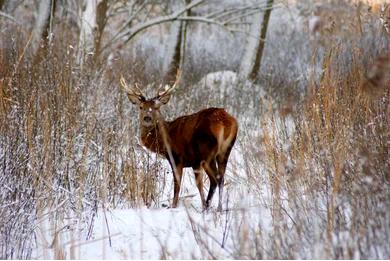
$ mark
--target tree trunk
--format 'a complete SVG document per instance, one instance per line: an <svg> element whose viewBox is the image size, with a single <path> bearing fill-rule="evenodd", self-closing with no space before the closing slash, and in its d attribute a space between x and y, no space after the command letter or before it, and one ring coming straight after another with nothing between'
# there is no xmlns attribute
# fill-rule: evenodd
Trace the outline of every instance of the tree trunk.
<svg viewBox="0 0 390 261"><path fill-rule="evenodd" d="M5 4L6 0L0 0L0 11L2 11L3 7Z"/></svg>
<svg viewBox="0 0 390 261"><path fill-rule="evenodd" d="M37 62L46 56L48 48L50 41L50 34L52 30L52 23L54 16L56 4L56 0L41 0L39 4L37 16L32 34L33 34L32 44L33 52L35 55L35 61Z"/></svg>
<svg viewBox="0 0 390 261"><path fill-rule="evenodd" d="M81 12L81 19L80 30L79 41L78 54L77 59L80 64L83 64L84 60L86 59L88 54L93 54L95 45L95 37L96 22L97 4L97 0L84 0L82 4Z"/></svg>
<svg viewBox="0 0 390 261"><path fill-rule="evenodd" d="M95 53L94 58L95 62L96 62L100 54L101 42L102 37L105 26L107 22L107 12L109 7L108 0L103 0L98 3L97 7L96 18L96 24L97 28L95 38L94 55Z"/></svg>
<svg viewBox="0 0 390 261"><path fill-rule="evenodd" d="M184 63L186 43L187 31L187 22L182 21L180 22L176 22L172 25L177 27L173 29L173 34L175 38L174 50L172 55L170 55L170 61L164 77L164 84L172 84L175 82L177 73L179 69L183 68L183 63ZM189 10L185 13L186 17L191 15L191 11ZM185 4L187 5L191 3L191 0L185 0Z"/></svg>
<svg viewBox="0 0 390 261"><path fill-rule="evenodd" d="M107 22L107 13L109 6L109 0L84 0L82 6L80 15L81 19L79 41L78 60L81 65L86 60L96 62L100 54L102 35Z"/></svg>
<svg viewBox="0 0 390 261"><path fill-rule="evenodd" d="M240 77L254 81L257 77L258 72L259 72L264 49L267 30L272 8L273 4L273 0L267 0L267 6L261 21L261 13L254 15L249 38L247 42L246 49L244 55L243 60L240 67Z"/></svg>

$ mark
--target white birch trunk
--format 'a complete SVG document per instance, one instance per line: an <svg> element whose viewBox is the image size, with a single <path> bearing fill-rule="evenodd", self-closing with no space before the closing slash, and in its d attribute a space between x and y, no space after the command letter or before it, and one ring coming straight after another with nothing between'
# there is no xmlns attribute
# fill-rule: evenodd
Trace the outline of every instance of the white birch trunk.
<svg viewBox="0 0 390 261"><path fill-rule="evenodd" d="M78 52L78 60L81 65L87 55L94 52L95 35L96 23L97 0L84 0L83 3L80 25L79 45Z"/></svg>
<svg viewBox="0 0 390 261"><path fill-rule="evenodd" d="M42 36L46 27L48 19L50 19L51 9L51 1L53 0L40 0L39 4L38 11L35 21L35 26L34 26L32 34L33 34L32 43L33 53L35 54L39 48L40 44L41 44Z"/></svg>
<svg viewBox="0 0 390 261"><path fill-rule="evenodd" d="M242 79L247 79L249 76L255 63L256 56L260 42L261 29L263 17L263 12L259 12L254 14L252 20L250 31L250 33L247 37L246 41L246 45L242 61L241 62L239 72L239 77Z"/></svg>
<svg viewBox="0 0 390 261"><path fill-rule="evenodd" d="M179 40L179 36L181 33L181 21L176 21L171 24L171 28L170 32L169 37L167 40L166 52L165 59L163 65L163 69L165 75L169 70L172 64L174 56L176 50L177 43ZM179 10L179 9L183 7L178 3L177 5L173 6L173 11Z"/></svg>
<svg viewBox="0 0 390 261"><path fill-rule="evenodd" d="M175 47L176 47L180 32L180 23L182 22L176 21L172 23L170 32L169 37L167 41L166 52L164 63L164 73L166 73L169 69L171 65L175 51Z"/></svg>

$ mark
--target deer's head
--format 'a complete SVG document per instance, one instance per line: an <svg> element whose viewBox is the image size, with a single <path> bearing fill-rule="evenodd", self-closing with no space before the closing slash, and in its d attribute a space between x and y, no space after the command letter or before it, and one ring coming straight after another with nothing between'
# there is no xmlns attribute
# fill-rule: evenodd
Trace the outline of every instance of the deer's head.
<svg viewBox="0 0 390 261"><path fill-rule="evenodd" d="M123 77L121 77L120 82L121 87L126 93L130 102L138 106L140 110L140 119L141 127L147 127L156 126L157 121L162 119L160 112L160 107L165 104L167 104L170 99L171 95L176 88L180 79L180 72L178 72L175 83L172 85L166 85L164 86L160 85L156 96L150 99L146 99L137 85L131 86L128 85Z"/></svg>

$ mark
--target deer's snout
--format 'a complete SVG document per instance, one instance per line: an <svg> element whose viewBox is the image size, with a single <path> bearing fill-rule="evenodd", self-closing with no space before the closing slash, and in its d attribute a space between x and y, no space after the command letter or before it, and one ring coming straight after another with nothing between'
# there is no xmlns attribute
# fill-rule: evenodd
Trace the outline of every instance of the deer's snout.
<svg viewBox="0 0 390 261"><path fill-rule="evenodd" d="M144 116L143 121L147 123L153 122L152 121L152 117L148 116Z"/></svg>

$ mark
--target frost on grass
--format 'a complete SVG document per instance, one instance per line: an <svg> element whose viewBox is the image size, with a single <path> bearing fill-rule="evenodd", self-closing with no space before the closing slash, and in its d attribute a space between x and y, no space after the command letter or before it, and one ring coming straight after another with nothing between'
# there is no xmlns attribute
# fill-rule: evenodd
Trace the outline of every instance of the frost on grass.
<svg viewBox="0 0 390 261"><path fill-rule="evenodd" d="M227 167L223 213L215 212L217 191L210 211L203 213L192 170L185 169L179 209L167 209L173 194L171 170L167 161L151 153L140 145L138 129L138 111L118 88L119 74L138 84L153 95L161 79L170 38L165 27L157 27L136 38L120 50L109 50L110 63L79 66L77 62L78 31L65 29L74 23L73 16L62 21L60 28L54 20L52 49L40 63L34 64L28 50L20 60L29 35L9 33L19 32L12 27L1 30L1 71L5 76L0 81L0 222L0 258L241 258L284 258L389 258L389 145L388 88L386 74L365 75L374 67L377 55L388 51L388 41L375 14L362 9L362 36L356 26L356 10L344 4L343 8L318 1L328 11L315 13L303 6L283 7L272 12L259 82L253 83L238 79L237 73L244 51L245 33L231 33L210 25L190 23L183 83L162 111L168 120L209 107L223 107L238 119L239 125L238 138ZM343 16L337 21L352 21L330 35L327 30L309 35L318 19L333 24L327 15ZM244 18L237 27L249 31L248 18ZM19 15L23 21L28 21L29 16ZM21 6L16 14L26 14ZM225 8L236 6L231 0ZM205 177L205 189L207 194L208 181Z"/></svg>

